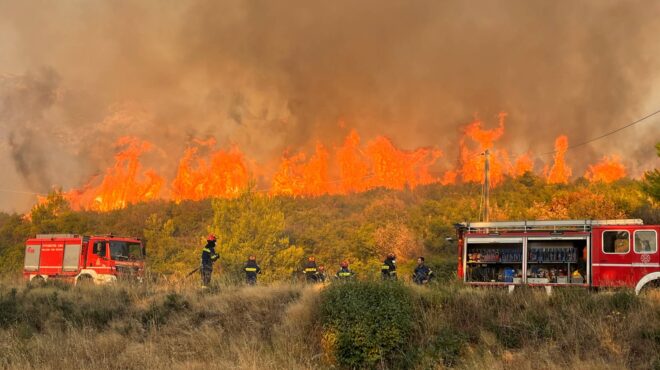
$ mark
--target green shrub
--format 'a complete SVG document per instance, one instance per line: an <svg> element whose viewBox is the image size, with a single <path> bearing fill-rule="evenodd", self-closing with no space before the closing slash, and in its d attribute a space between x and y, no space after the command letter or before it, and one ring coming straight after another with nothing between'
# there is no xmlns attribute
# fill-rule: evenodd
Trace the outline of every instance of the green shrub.
<svg viewBox="0 0 660 370"><path fill-rule="evenodd" d="M461 352L468 341L468 336L459 329L452 327L442 327L437 336L434 345L434 351L441 359L443 364L448 367L451 367L457 364L460 359Z"/></svg>
<svg viewBox="0 0 660 370"><path fill-rule="evenodd" d="M349 282L331 286L322 293L321 318L324 329L327 333L332 333L333 341L330 349L339 365L348 368L372 368L378 365L405 367L404 356L410 345L413 325L413 308L409 289L400 283L362 282Z"/></svg>
<svg viewBox="0 0 660 370"><path fill-rule="evenodd" d="M17 298L17 291L14 287L9 294L0 293L0 327L5 328L11 325L19 320L19 316L20 312L19 305Z"/></svg>
<svg viewBox="0 0 660 370"><path fill-rule="evenodd" d="M612 310L619 312L624 313L628 311L632 308L639 306L640 302L639 298L633 290L622 289L624 290L618 290L612 294L609 298L609 305Z"/></svg>
<svg viewBox="0 0 660 370"><path fill-rule="evenodd" d="M190 303L182 296L176 293L169 293L166 297L163 303L160 304L152 303L149 308L142 314L141 321L145 327L151 326L158 327L166 323L169 317L172 313L176 313L188 310L190 309Z"/></svg>

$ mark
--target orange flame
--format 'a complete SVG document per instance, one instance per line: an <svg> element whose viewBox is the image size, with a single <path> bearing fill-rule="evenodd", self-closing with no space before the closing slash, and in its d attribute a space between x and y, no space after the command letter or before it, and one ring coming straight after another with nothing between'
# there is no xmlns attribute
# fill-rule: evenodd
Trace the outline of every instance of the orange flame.
<svg viewBox="0 0 660 370"><path fill-rule="evenodd" d="M482 129L483 122L478 119L476 119L463 130L464 134L459 143L459 161L461 165L458 173L464 183L476 182L480 182L484 181L485 163L485 158L484 153L487 148L489 152L490 175L489 180L491 186L496 186L503 181L505 175L516 177L520 176L526 172L531 171L533 167L531 159L528 154L524 154L516 159L514 165L512 165L507 151L493 148L495 142L503 136L505 123L506 113L502 112L498 114L498 127L494 129L488 130ZM468 139L472 142L477 144L476 148L470 149L468 143Z"/></svg>
<svg viewBox="0 0 660 370"><path fill-rule="evenodd" d="M547 164L544 169L544 173L547 179L547 182L551 184L567 184L572 174L572 170L565 162L565 154L568 148L568 138L564 135L560 135L555 141L555 146L554 165L548 170Z"/></svg>
<svg viewBox="0 0 660 370"><path fill-rule="evenodd" d="M401 190L406 186L413 188L419 185L428 184L438 181L429 172L429 168L443 153L436 149L422 148L412 151L406 151L396 148L390 140L382 136L378 136L367 145L366 153L372 165L373 177L369 183L370 187L382 187Z"/></svg>
<svg viewBox="0 0 660 370"><path fill-rule="evenodd" d="M626 171L625 167L616 156L609 157L605 156L597 164L591 165L585 173L585 178L592 182L599 182L610 183L620 179L626 176Z"/></svg>
<svg viewBox="0 0 660 370"><path fill-rule="evenodd" d="M358 134L355 130L351 130L349 134L346 138L343 146L337 149L337 157L339 165L340 179L340 192L345 194L355 192L361 192L369 189L369 184L364 180L368 177L369 169L369 164L364 158L359 148L360 138Z"/></svg>
<svg viewBox="0 0 660 370"><path fill-rule="evenodd" d="M180 160L176 176L172 183L172 198L178 202L184 200L198 200L211 197L234 197L247 187L250 176L243 155L237 147L233 147L228 151L218 150L209 154L209 160L199 157L199 149L204 147L213 148L216 143L213 138L206 141L196 141L199 146L186 149L183 158Z"/></svg>
<svg viewBox="0 0 660 370"><path fill-rule="evenodd" d="M305 163L306 154L303 151L292 156L285 155L282 159L278 170L273 179L271 194L276 195L315 196L330 193L330 184L328 180L328 152L321 143L317 143L314 155Z"/></svg>
<svg viewBox="0 0 660 370"><path fill-rule="evenodd" d="M116 142L115 146L122 149L115 156L115 164L107 170L100 185L92 186L93 180L80 190L74 190L64 193L65 198L69 201L73 209L86 209L102 211L107 211L126 207L129 204L133 204L143 201L156 200L159 196L164 180L151 169L141 172L140 156L151 149L151 144L132 137L122 137ZM145 180L140 180L141 176Z"/></svg>
<svg viewBox="0 0 660 370"><path fill-rule="evenodd" d="M378 136L363 144L356 130L350 130L342 145L331 152L319 141L310 157L303 151L290 155L286 152L281 159L268 191L270 195L317 196L325 194L345 194L361 192L380 187L399 190L432 183L455 184L459 178L463 183L482 182L484 178L484 150L490 151L490 186L500 185L505 176L518 177L534 169L530 152L511 159L506 150L494 148L504 134L506 113L499 113L497 128L484 129L482 121L476 119L465 127L459 143L459 167L446 169L441 175L433 173L434 166L443 154L439 149L426 147L408 150L399 149L389 138ZM106 211L125 207L129 204L161 198L171 199L178 202L184 200L198 200L210 197L232 198L247 188L255 167L236 146L226 149L216 149L216 139L195 140L193 145L185 150L178 164L176 175L163 192L164 179L151 169L142 170L140 160L141 156L152 149L152 144L130 137L121 137L116 144L115 163L100 177L94 178L83 187L63 193L73 208ZM569 141L566 136L559 136L555 142L554 163L544 167L543 173L549 183L568 183L572 173L564 160ZM626 176L626 170L617 158L604 157L600 162L589 167L584 176L591 181L611 182ZM331 174L339 175L337 180L331 180ZM342 120L340 127L346 126Z"/></svg>

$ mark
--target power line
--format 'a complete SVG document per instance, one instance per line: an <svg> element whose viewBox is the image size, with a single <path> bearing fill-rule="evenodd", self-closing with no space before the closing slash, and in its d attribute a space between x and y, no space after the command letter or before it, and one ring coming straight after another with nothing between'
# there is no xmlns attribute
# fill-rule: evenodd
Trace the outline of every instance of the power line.
<svg viewBox="0 0 660 370"><path fill-rule="evenodd" d="M599 136L577 144L571 145L567 147L566 151L579 147L583 146L606 137L618 132L642 122L658 114L660 114L660 110L656 110L656 111L634 121L626 125L613 130ZM545 152L546 153L537 154L537 156L543 156L556 153L558 151L556 150Z"/></svg>

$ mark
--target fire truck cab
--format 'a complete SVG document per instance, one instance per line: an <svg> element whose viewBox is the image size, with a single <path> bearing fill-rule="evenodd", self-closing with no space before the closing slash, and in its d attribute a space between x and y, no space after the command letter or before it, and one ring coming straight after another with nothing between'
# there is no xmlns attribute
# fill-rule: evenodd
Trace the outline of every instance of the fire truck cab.
<svg viewBox="0 0 660 370"><path fill-rule="evenodd" d="M144 274L144 267L145 249L141 242L138 238L116 237L112 235L98 236L83 236L72 234L39 234L34 238L28 239L25 244L24 277L26 281L57 279L71 282L75 284L86 282L100 284L114 282L120 279L133 279L141 281Z"/></svg>
<svg viewBox="0 0 660 370"><path fill-rule="evenodd" d="M544 286L549 290L554 286L613 287L630 287L638 293L646 286L660 284L660 254L658 248L658 236L660 225L645 225L638 219L618 220L572 220L538 221L474 222L464 222L455 225L458 236L458 277L469 285L497 285L508 286L510 290L520 285Z"/></svg>

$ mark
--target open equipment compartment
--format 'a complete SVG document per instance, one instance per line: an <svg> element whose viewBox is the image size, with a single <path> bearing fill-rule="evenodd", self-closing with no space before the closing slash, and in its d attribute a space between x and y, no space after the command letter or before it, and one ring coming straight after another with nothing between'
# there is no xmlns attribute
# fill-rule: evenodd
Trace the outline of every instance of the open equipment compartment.
<svg viewBox="0 0 660 370"><path fill-rule="evenodd" d="M568 237L531 237L527 238L527 258L526 279L527 283L534 284L585 284L588 271L587 267L589 255L588 250L588 237L566 236Z"/></svg>
<svg viewBox="0 0 660 370"><path fill-rule="evenodd" d="M475 283L502 283L509 284L522 282L523 270L523 238L507 238L499 237L493 238L485 237L471 237L466 239L465 258L466 263L465 272L465 281Z"/></svg>

